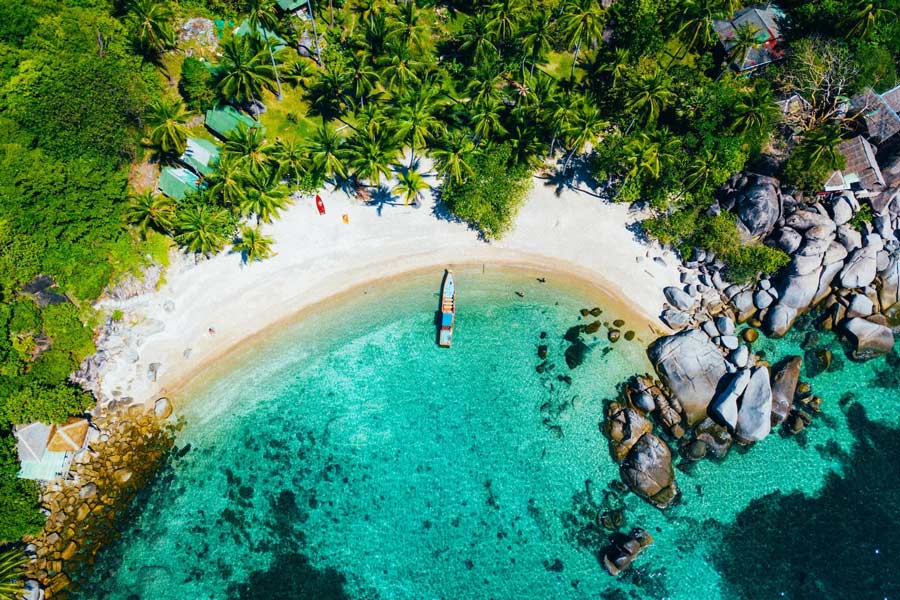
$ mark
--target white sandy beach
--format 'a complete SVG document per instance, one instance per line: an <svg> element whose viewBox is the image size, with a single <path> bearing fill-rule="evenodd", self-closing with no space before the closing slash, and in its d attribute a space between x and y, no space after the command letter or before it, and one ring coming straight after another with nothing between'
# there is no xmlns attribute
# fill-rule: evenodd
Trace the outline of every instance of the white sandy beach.
<svg viewBox="0 0 900 600"><path fill-rule="evenodd" d="M106 299L98 304L105 312L121 309L130 324L127 338L100 345L108 357L99 374L102 401L124 396L147 402L167 393L212 359L222 355L239 342L309 306L364 283L434 266L438 283L440 269L452 264L511 263L546 271L570 274L591 281L656 329L666 331L658 317L665 301L662 288L679 283L678 262L671 253L639 241L625 226L639 218L626 204L610 204L588 193L567 189L557 196L556 189L537 177L512 231L499 242L485 243L466 224L442 220L433 215L434 200L428 195L420 208L393 205L367 206L339 191L322 192L328 213L318 216L312 198L304 198L284 213L278 221L263 229L274 238L277 257L244 266L237 254L223 254L195 265L193 260L173 261L159 290L121 301ZM158 376L154 382L147 368L158 362ZM349 215L349 224L342 223L342 214ZM652 258L661 255L665 264Z"/></svg>

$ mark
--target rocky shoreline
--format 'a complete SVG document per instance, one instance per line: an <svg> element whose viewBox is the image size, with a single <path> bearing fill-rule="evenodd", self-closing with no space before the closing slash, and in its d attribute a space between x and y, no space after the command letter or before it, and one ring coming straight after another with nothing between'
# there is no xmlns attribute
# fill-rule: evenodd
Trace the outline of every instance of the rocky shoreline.
<svg viewBox="0 0 900 600"><path fill-rule="evenodd" d="M26 552L32 559L27 566L26 575L32 595L28 598L66 599L77 586L77 577L93 564L97 552L107 543L120 535L119 527L128 514L135 497L157 474L166 461L173 444L175 431L180 425L171 419L172 407L168 400L161 399L149 407L138 405L99 408L90 421L98 433L85 456L72 467L66 479L49 484L42 490L41 503L49 515L44 527L38 535L24 538Z"/></svg>
<svg viewBox="0 0 900 600"><path fill-rule="evenodd" d="M833 360L830 351L809 350L806 357L788 356L773 365L751 350L761 331L771 337L783 337L801 314L812 313L814 327L835 332L844 340L850 360L863 361L892 352L900 322L900 201L888 202L868 223L860 217L865 201L874 209L874 201L857 199L853 192L834 193L803 202L783 191L775 178L749 174L734 177L713 211L732 211L744 237L779 248L790 256L790 264L774 276L752 285L734 285L725 280L722 261L698 249L682 266L682 286L664 289L669 305L660 317L677 333L656 339L647 350L656 374L639 376L624 384L619 398L607 404L601 428L609 441L611 455L620 465L620 479L632 492L662 510L679 501L673 457L682 456L684 465L705 458L723 459L733 444L750 446L780 427L784 436L799 433L821 411L822 398L815 396L809 383L801 381L801 368L807 360L807 373L822 371ZM638 543L613 539L609 550L625 568L643 547Z"/></svg>

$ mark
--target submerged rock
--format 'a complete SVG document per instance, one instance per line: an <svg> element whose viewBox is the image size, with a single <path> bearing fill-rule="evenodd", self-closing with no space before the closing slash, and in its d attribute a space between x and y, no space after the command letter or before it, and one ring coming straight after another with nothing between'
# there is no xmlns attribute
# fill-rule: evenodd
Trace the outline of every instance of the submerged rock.
<svg viewBox="0 0 900 600"><path fill-rule="evenodd" d="M772 400L772 425L777 426L786 419L791 410L798 385L802 362L802 358L798 356L791 356L778 363L773 369L771 378Z"/></svg>
<svg viewBox="0 0 900 600"><path fill-rule="evenodd" d="M654 541L647 531L636 528L631 531L629 535L618 534L613 537L612 544L603 551L603 566L611 575L616 576L622 571L628 568L640 553Z"/></svg>
<svg viewBox="0 0 900 600"><path fill-rule="evenodd" d="M645 433L631 448L620 467L620 475L624 483L636 494L660 508L665 508L670 505L679 492L675 483L671 452L667 444L651 433Z"/></svg>
<svg viewBox="0 0 900 600"><path fill-rule="evenodd" d="M573 369L581 365L586 359L590 351L590 347L580 340L577 340L565 350L565 360L569 369Z"/></svg>

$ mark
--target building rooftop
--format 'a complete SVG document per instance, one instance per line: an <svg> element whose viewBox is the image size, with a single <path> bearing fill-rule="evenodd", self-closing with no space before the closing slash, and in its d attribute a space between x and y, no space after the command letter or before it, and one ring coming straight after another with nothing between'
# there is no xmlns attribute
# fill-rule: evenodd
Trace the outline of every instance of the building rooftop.
<svg viewBox="0 0 900 600"><path fill-rule="evenodd" d="M201 138L194 138L192 137L187 139L187 143L185 151L180 157L180 161L191 168L199 174L203 176L209 176L215 171L214 167L218 160L219 154L219 147L214 143L208 140Z"/></svg>
<svg viewBox="0 0 900 600"><path fill-rule="evenodd" d="M725 50L729 53L735 46L734 38L739 28L749 27L756 32L757 45L749 50L742 64L733 65L740 71L746 71L770 63L783 57L784 52L778 46L782 39L779 22L784 17L784 13L779 9L771 5L760 7L745 8L736 12L731 19L715 21L714 28Z"/></svg>
<svg viewBox="0 0 900 600"><path fill-rule="evenodd" d="M33 461L40 461L43 457L46 451L49 440L53 432L53 427L39 422L35 422L26 425L20 426L15 429L15 435L17 439L17 449L18 457L20 462Z"/></svg>
<svg viewBox="0 0 900 600"><path fill-rule="evenodd" d="M857 192L879 193L885 188L885 181L880 168L875 157L875 149L862 135L840 143L838 149L845 159L845 167L833 173L825 184L825 191L847 190L851 189Z"/></svg>
<svg viewBox="0 0 900 600"><path fill-rule="evenodd" d="M207 110L205 122L207 127L214 133L222 138L226 138L237 129L242 124L249 129L258 128L262 128L262 125L251 117L241 112L229 105Z"/></svg>
<svg viewBox="0 0 900 600"><path fill-rule="evenodd" d="M89 429L89 422L85 419L71 418L65 425L55 425L53 433L47 445L47 450L51 452L78 452L84 447Z"/></svg>
<svg viewBox="0 0 900 600"><path fill-rule="evenodd" d="M269 30L264 27L260 26L256 33L262 38L274 42L273 46L276 51L286 47L287 43L286 41L275 33ZM233 30L233 35L238 37L254 33L247 18L240 25Z"/></svg>
<svg viewBox="0 0 900 600"><path fill-rule="evenodd" d="M866 128L868 137L873 143L881 144L900 132L900 90L900 85L881 94L877 93L869 87L862 93L854 97L851 102L851 110L855 113L860 113Z"/></svg>
<svg viewBox="0 0 900 600"><path fill-rule="evenodd" d="M165 167L161 173L158 186L160 191L167 196L179 201L189 194L195 192L200 189L199 178L196 174L186 168L178 167Z"/></svg>

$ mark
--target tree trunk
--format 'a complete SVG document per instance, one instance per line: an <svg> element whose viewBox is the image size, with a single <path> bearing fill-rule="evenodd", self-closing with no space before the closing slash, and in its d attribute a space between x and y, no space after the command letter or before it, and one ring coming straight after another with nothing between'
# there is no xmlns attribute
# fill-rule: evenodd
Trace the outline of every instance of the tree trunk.
<svg viewBox="0 0 900 600"><path fill-rule="evenodd" d="M282 89L277 67L272 50L272 45L267 38L267 45L276 80L277 88L277 98L279 102L282 100Z"/></svg>
<svg viewBox="0 0 900 600"><path fill-rule="evenodd" d="M321 68L322 62L321 55L318 38L316 23L311 2L311 0L307 0L308 10L309 8L310 19L313 25L314 39L317 56L317 63Z"/></svg>
<svg viewBox="0 0 900 600"><path fill-rule="evenodd" d="M574 80L575 76L575 69L577 64L577 60L580 49L581 43L581 39L576 45L573 58L573 62L571 74L571 79Z"/></svg>

